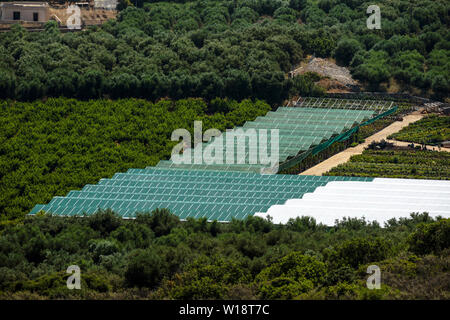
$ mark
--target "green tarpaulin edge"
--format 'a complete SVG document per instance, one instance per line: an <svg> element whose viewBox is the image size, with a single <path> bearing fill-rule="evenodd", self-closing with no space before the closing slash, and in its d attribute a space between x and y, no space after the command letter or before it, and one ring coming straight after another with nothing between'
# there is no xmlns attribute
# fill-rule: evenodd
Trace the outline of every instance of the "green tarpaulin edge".
<svg viewBox="0 0 450 320"><path fill-rule="evenodd" d="M398 110L398 106L394 106L394 107L385 112L382 113L352 128L347 131L336 136L292 158L280 164L279 171L287 170L293 167L301 162L306 158L311 155L315 155L331 146L333 143L347 140L363 126L369 125L377 120L394 113Z"/></svg>

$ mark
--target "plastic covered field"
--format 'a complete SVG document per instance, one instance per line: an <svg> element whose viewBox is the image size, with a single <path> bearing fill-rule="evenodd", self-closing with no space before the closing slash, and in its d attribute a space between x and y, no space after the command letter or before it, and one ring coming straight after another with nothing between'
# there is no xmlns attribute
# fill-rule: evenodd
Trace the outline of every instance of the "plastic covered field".
<svg viewBox="0 0 450 320"><path fill-rule="evenodd" d="M175 164L171 161L160 161L157 166L144 169L131 169L124 173L117 173L110 179L102 179L95 185L86 185L81 191L70 191L66 197L55 197L46 205L36 205L29 214L35 214L41 211L64 216L92 214L101 209L111 209L125 218L134 218L138 212L149 212L157 208L168 208L182 219L205 217L209 220L227 221L244 218L257 213L264 216L268 213L277 217L276 222L287 221L282 215L292 217L296 215L297 201L292 199L306 199L306 195L316 194L317 188L329 187L332 183L361 183L372 181L373 178L300 176L292 175L265 175L260 173L267 165L250 161L255 145L250 142L255 132L239 131L247 137L244 153L244 161L240 164L237 158L238 150L242 146L236 140L231 140L232 149L223 149L223 159L234 156L234 163L198 163ZM239 129L250 130L267 129L271 138L271 129L279 129L279 165L284 167L297 163L309 155L324 149L335 142L345 140L361 126L396 111L391 102L379 101L366 101L310 98L297 101L294 107L281 107L265 116L246 123ZM204 148L222 138L226 138L237 131L223 133L220 138L215 138L201 147ZM267 149L271 151L272 139L267 139L268 144ZM317 201L313 198L308 205ZM315 214L312 208L308 213ZM317 203L325 200L318 198ZM330 209L333 204L329 201Z"/></svg>
<svg viewBox="0 0 450 320"><path fill-rule="evenodd" d="M210 142L203 144L201 152L213 144L218 142L224 146L221 160L208 164L196 162L191 148L191 156L187 163L175 163L171 161L162 161L156 166L166 168L201 169L245 171L261 172L261 168L266 168L270 165L261 162L257 155L262 145L266 145L269 156L273 142L278 142L278 164L284 163L289 159L294 159L300 154L329 141L333 142L347 139L350 135L345 133L353 133L359 125L367 123L378 116L393 112L392 102L375 102L329 99L312 99L300 101L296 107L280 107L275 111L247 122L242 126L223 133L220 137L212 138ZM238 154L239 146L238 138L247 151L243 154ZM278 130L278 136L276 140L272 133L274 129ZM261 134L267 134L266 138L260 144ZM255 157L251 158L252 152Z"/></svg>
<svg viewBox="0 0 450 320"><path fill-rule="evenodd" d="M450 181L435 180L396 179L376 178L372 181L334 181L318 187L311 193L304 194L301 198L288 200L282 205L275 205L266 211L254 215L264 217L269 215L273 218L275 223L285 223L291 218L302 216L313 216L317 221L327 225L333 225L336 219L341 219L345 217L363 217L371 221L377 221L381 224L392 218L409 217L411 212L427 212L432 216L450 217Z"/></svg>
<svg viewBox="0 0 450 320"><path fill-rule="evenodd" d="M95 213L98 209L105 209L110 208L125 218L134 218L137 212L144 212L151 211L157 208L168 208L182 219L189 217L205 217L209 220L229 221L233 218L242 219L257 212L267 211L272 205L285 203L289 199L302 197L305 193L312 192L318 187L326 185L329 181L368 181L372 178L326 177L286 175L263 175L256 173L230 172L207 170L189 170L153 168L149 169L131 169L126 173L116 173L112 179L101 179L97 185L87 185L80 191L70 191L66 197L55 197L46 205L38 205L32 210L31 215L41 211L66 216Z"/></svg>

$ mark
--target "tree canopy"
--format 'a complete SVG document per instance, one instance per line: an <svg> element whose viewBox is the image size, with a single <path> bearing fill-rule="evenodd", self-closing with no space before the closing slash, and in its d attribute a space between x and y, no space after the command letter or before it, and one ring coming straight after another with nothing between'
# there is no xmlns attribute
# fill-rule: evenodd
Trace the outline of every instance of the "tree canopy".
<svg viewBox="0 0 450 320"><path fill-rule="evenodd" d="M289 0L278 1L268 0L195 0L191 1L137 1L138 8L123 2L117 20L110 20L99 27L90 27L82 32L60 33L54 22L48 22L44 32L28 32L17 24L8 32L0 34L0 96L25 100L32 100L46 96L63 96L83 99L105 97L118 98L135 97L153 100L167 96L173 98L199 97L210 99L217 97L229 97L240 100L251 97L265 99L270 103L278 103L288 96L291 81L283 76L309 54L324 57L335 57L339 63L350 67L354 76L373 89L387 86L390 78L395 78L404 89L417 88L425 94L434 94L438 97L447 97L450 83L448 17L449 3L444 0L409 1L405 0L379 1L382 14L382 26L380 30L369 30L366 26L368 2L341 0L323 0L319 1Z"/></svg>

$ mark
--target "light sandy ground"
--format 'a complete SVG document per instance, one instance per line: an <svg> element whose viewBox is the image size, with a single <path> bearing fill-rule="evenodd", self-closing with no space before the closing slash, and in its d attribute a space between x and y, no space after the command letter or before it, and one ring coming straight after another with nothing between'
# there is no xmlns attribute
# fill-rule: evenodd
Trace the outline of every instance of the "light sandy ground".
<svg viewBox="0 0 450 320"><path fill-rule="evenodd" d="M368 145L374 141L385 140L399 146L406 146L411 143L392 140L387 139L388 136L399 131L404 127L423 118L425 115L415 112L404 117L403 116L403 121L397 121L380 131L365 139L365 142L355 147L348 148L345 150L331 157L309 169L299 174L302 175L321 175L327 172L337 165L345 163L354 155L361 154ZM438 150L438 147L427 146L427 149L434 150ZM445 151L450 152L450 148L441 148L441 151Z"/></svg>
<svg viewBox="0 0 450 320"><path fill-rule="evenodd" d="M117 14L116 10L92 9L81 8L80 11L81 15L81 19L84 25L99 25L103 23L109 19L115 18ZM61 26L65 27L70 16L74 15L74 11L69 10L65 7L63 8L50 8L50 17L55 16L60 20Z"/></svg>
<svg viewBox="0 0 450 320"><path fill-rule="evenodd" d="M299 68L293 71L294 75L301 74L308 72L315 72L322 76L337 80L340 83L344 85L348 84L355 85L358 83L352 78L350 71L347 68L338 66L334 62L329 59L316 58L312 58L306 63L302 63Z"/></svg>
<svg viewBox="0 0 450 320"><path fill-rule="evenodd" d="M405 147L411 144L411 142L407 142L395 140L385 139L387 142L392 143L397 146L400 146ZM439 148L436 146L429 145L425 145L427 149L428 150L439 151L450 152L450 148L445 148L443 147ZM421 146L421 144L414 143L415 147L417 145Z"/></svg>

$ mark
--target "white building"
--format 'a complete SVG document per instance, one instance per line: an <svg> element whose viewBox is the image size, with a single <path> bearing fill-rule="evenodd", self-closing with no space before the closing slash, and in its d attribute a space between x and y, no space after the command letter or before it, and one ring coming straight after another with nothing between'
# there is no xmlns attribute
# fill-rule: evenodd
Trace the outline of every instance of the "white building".
<svg viewBox="0 0 450 320"><path fill-rule="evenodd" d="M115 10L117 6L118 1L116 0L94 0L94 8L97 9L104 9Z"/></svg>
<svg viewBox="0 0 450 320"><path fill-rule="evenodd" d="M44 2L19 2L6 2L0 3L0 22L12 22L16 21L35 22L47 22L49 19L49 7L48 3Z"/></svg>

